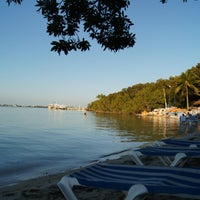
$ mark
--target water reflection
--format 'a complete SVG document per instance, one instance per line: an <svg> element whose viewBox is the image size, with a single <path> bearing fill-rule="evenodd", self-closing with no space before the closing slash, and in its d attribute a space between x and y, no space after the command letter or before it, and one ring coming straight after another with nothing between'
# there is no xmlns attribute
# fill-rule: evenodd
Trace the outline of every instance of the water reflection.
<svg viewBox="0 0 200 200"><path fill-rule="evenodd" d="M179 129L180 133L184 134L184 135L189 133L193 133L193 132L198 130L198 123L182 123L179 125Z"/></svg>
<svg viewBox="0 0 200 200"><path fill-rule="evenodd" d="M96 113L95 116L96 124L96 128L99 129L108 129L111 131L115 131L115 134L120 137L122 142L130 142L139 141L144 142L153 141L167 137L180 135L179 127L179 123L176 119L172 119L161 117L148 117L150 116L143 117L139 117L132 115L128 115L108 114Z"/></svg>

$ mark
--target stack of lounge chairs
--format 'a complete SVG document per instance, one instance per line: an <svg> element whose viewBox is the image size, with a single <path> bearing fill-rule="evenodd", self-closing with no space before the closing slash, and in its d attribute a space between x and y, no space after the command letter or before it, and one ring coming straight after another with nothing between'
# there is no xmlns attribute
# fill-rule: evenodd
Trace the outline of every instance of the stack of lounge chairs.
<svg viewBox="0 0 200 200"><path fill-rule="evenodd" d="M126 200L132 200L138 197L141 197L148 194L156 194L176 196L183 198L200 199L200 168L179 167L185 162L185 159L192 157L200 157L200 142L176 139L161 140L159 145L146 147L136 150L132 150L130 155L137 165L124 165L118 164L98 163L88 166L83 169L68 176L63 177L58 184L59 187L66 199L71 200L78 200L72 190L73 185L82 185L86 186L127 191ZM159 157L165 166L154 166L144 165L140 158L143 155ZM173 162L170 158L174 158Z"/></svg>
<svg viewBox="0 0 200 200"><path fill-rule="evenodd" d="M140 158L141 157L145 155L145 156L154 157L158 157L164 166L169 166L173 167L178 166L182 166L192 157L199 157L200 159L200 149L195 147L153 147L149 146L151 147L147 147L140 149L131 151L130 154L130 156L134 162L138 165L144 165L144 164Z"/></svg>

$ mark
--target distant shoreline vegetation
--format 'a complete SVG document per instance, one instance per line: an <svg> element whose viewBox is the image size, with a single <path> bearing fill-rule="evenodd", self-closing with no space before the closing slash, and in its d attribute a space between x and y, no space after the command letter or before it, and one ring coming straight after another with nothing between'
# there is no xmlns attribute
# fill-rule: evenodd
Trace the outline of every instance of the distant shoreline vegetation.
<svg viewBox="0 0 200 200"><path fill-rule="evenodd" d="M0 104L0 107L13 107L28 108L43 108L47 109L47 108L51 110L75 110L86 111L86 108L80 107L70 106L64 105L54 104L50 104L46 106L47 105L43 106L45 105L30 105L26 106L28 105L11 104Z"/></svg>
<svg viewBox="0 0 200 200"><path fill-rule="evenodd" d="M118 92L107 95L100 94L96 96L97 100L96 100L88 104L87 108L82 108L78 107L70 106L63 105L55 106L57 104L51 104L43 106L39 105L30 105L26 106L15 104L0 104L1 107L16 107L39 108L43 108L69 110L79 110L97 112L102 113L125 114L138 114L144 112L150 112L154 110L154 109L176 107L179 108L185 108L188 110L193 107L197 107L200 106L200 62L194 67L187 70L178 76L172 76L167 79L159 79L155 82L141 83L125 88Z"/></svg>
<svg viewBox="0 0 200 200"><path fill-rule="evenodd" d="M199 62L196 66L189 69L178 76L172 76L167 79L159 79L155 82L141 83L125 88L118 92L114 93L108 95L100 94L96 97L98 99L88 104L87 108L89 111L105 113L116 113L123 114L121 113L133 114L137 114L141 113L145 111L150 112L154 110L154 109L175 107L180 108L185 108L188 110L193 106L200 106L200 64Z"/></svg>
<svg viewBox="0 0 200 200"><path fill-rule="evenodd" d="M29 105L27 106L15 104L0 104L0 107L22 107L27 108L25 107L30 108L48 108L48 106L34 105Z"/></svg>

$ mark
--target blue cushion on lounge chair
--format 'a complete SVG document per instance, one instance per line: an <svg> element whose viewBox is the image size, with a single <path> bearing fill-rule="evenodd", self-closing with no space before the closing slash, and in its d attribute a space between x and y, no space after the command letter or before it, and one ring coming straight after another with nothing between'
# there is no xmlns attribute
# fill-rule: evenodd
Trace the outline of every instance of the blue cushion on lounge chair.
<svg viewBox="0 0 200 200"><path fill-rule="evenodd" d="M198 147L200 147L200 142L198 141L182 139L169 138L167 139L161 140L163 143L171 145L185 146L196 145Z"/></svg>
<svg viewBox="0 0 200 200"><path fill-rule="evenodd" d="M159 147L155 146L156 147L149 146L151 147L146 147L136 150L131 151L129 155L130 155L131 159L138 165L144 165L144 164L140 158L142 156L151 156L158 157L158 158L162 163L163 165L168 166L183 166L188 159L190 158L199 157L200 159L200 148L194 147L195 148L190 147L176 146L171 147L167 146L163 146Z"/></svg>
<svg viewBox="0 0 200 200"><path fill-rule="evenodd" d="M181 168L173 167L146 166L127 165L103 164L96 164L85 168L68 176L63 177L58 184L59 187L67 199L77 199L75 198L68 198L69 186L72 186L70 182L68 185L68 179L75 179L77 184L85 185L85 186L105 188L121 190L125 190L129 191L127 199L133 199L138 196L146 193L155 194L163 194L200 199L200 169ZM135 186L142 186L142 190L134 189Z"/></svg>
<svg viewBox="0 0 200 200"><path fill-rule="evenodd" d="M145 155L154 156L174 156L178 153L185 153L187 156L192 157L196 157L194 156L200 157L200 148L181 147L178 146L174 147L164 146L158 147L154 147L150 146L148 147L143 148L136 150L138 151Z"/></svg>

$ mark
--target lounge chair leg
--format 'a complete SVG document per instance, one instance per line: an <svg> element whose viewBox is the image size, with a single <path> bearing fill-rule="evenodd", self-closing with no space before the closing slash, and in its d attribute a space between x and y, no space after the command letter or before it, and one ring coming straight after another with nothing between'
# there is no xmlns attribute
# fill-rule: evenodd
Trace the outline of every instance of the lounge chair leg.
<svg viewBox="0 0 200 200"><path fill-rule="evenodd" d="M68 177L69 176L64 176L57 185L63 194L65 198L65 199L70 200L77 200L76 196L75 195L72 190L72 187L75 185L80 185L77 180L76 178Z"/></svg>
<svg viewBox="0 0 200 200"><path fill-rule="evenodd" d="M139 157L142 156L142 155L143 154L138 151L134 150L132 151L131 151L129 155L134 162L138 165L142 165L143 166L144 165L142 161L141 161Z"/></svg>
<svg viewBox="0 0 200 200"><path fill-rule="evenodd" d="M158 156L158 157L163 164L165 166L169 166L170 165L172 161L167 157L165 157L165 160L162 156Z"/></svg>
<svg viewBox="0 0 200 200"><path fill-rule="evenodd" d="M125 199L126 200L133 200L137 197L141 195L143 195L149 193L147 189L144 185L140 184L136 184L132 186L131 186Z"/></svg>

